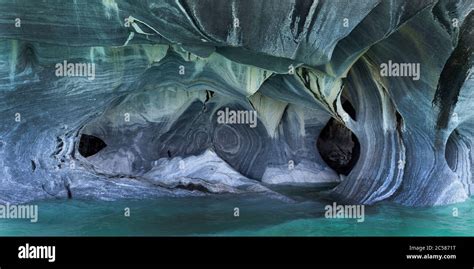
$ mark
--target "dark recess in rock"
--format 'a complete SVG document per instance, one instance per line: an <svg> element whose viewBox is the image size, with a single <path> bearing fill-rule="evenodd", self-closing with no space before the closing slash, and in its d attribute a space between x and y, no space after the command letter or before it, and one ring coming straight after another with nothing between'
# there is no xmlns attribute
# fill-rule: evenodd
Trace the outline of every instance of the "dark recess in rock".
<svg viewBox="0 0 474 269"><path fill-rule="evenodd" d="M66 190L68 199L72 199L72 192L70 188L70 184L69 183L65 183L65 185L64 185Z"/></svg>
<svg viewBox="0 0 474 269"><path fill-rule="evenodd" d="M79 145L79 153L84 157L88 157L94 155L100 151L107 146L103 140L97 137L92 135L82 134L81 137Z"/></svg>
<svg viewBox="0 0 474 269"><path fill-rule="evenodd" d="M36 165L34 161L32 159L31 161L32 169L33 173L36 169Z"/></svg>
<svg viewBox="0 0 474 269"><path fill-rule="evenodd" d="M355 121L357 120L356 117L356 112L354 108L351 103L347 100L342 103L342 106L345 112L347 112L351 118Z"/></svg>
<svg viewBox="0 0 474 269"><path fill-rule="evenodd" d="M190 191L195 191L195 190L206 193L210 193L210 191L205 187L199 184L188 183L188 184L181 183L181 184L176 185L175 188L180 189L182 189Z"/></svg>
<svg viewBox="0 0 474 269"><path fill-rule="evenodd" d="M322 131L317 141L317 148L321 156L326 163L339 174L348 175L357 162L360 151L360 145L357 138L349 129L332 117Z"/></svg>
<svg viewBox="0 0 474 269"><path fill-rule="evenodd" d="M17 60L18 60L18 64L16 68L16 72L20 73L25 71L29 68L33 68L38 65L38 60L36 54L35 49L33 45L29 43L25 43L22 47L20 51L20 53Z"/></svg>

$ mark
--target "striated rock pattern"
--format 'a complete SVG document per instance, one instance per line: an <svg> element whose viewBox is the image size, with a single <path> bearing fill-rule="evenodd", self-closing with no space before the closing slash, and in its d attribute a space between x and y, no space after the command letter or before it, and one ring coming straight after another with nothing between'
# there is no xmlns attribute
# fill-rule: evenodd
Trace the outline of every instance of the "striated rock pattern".
<svg viewBox="0 0 474 269"><path fill-rule="evenodd" d="M386 199L410 206L429 206L461 202L474 193L474 86L473 82L474 4L471 0L335 0L262 1L258 0L144 0L60 1L0 0L0 202L18 203L45 198L87 198L111 200L126 197L175 196L230 192L258 192L275 195L268 187L274 184L332 183L336 186L328 193L331 198L345 203L372 204Z"/></svg>

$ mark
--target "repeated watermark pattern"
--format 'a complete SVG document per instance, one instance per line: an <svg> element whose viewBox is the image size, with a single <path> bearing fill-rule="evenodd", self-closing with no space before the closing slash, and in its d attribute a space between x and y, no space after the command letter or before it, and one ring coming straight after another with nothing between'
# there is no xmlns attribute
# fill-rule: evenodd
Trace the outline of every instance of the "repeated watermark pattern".
<svg viewBox="0 0 474 269"><path fill-rule="evenodd" d="M219 110L217 113L218 118L217 119L217 123L220 124L246 124L250 126L248 127L255 128L257 125L257 113L256 111L248 110L232 110L227 107L223 110Z"/></svg>
<svg viewBox="0 0 474 269"><path fill-rule="evenodd" d="M332 205L326 205L325 208L325 218L334 219L332 218L353 219L357 219L357 222L364 222L365 220L365 206L363 205L339 205L335 202L334 201Z"/></svg>
<svg viewBox="0 0 474 269"><path fill-rule="evenodd" d="M56 69L55 74L58 77L87 77L89 81L90 80L94 80L96 75L95 74L95 63L70 63L65 60L61 63L57 63L55 66Z"/></svg>
<svg viewBox="0 0 474 269"><path fill-rule="evenodd" d="M36 223L38 220L38 206L36 205L15 205L7 203L8 204L0 204L0 219L30 219L31 223Z"/></svg>
<svg viewBox="0 0 474 269"><path fill-rule="evenodd" d="M384 77L411 77L413 81L414 80L419 80L420 78L420 63L394 63L390 60L389 59L388 63L382 63L380 66L380 75Z"/></svg>

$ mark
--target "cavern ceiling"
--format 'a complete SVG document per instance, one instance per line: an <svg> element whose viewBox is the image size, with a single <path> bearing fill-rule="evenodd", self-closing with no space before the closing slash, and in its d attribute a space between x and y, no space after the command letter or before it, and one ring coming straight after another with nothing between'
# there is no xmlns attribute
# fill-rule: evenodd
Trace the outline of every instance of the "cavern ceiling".
<svg viewBox="0 0 474 269"><path fill-rule="evenodd" d="M126 197L176 196L255 192L265 195L278 195L271 186L289 184L335 184L327 196L339 201L366 204L387 200L410 206L442 205L464 201L474 192L474 79L472 75L474 34L474 1L399 0L395 1L364 0L360 1L162 0L133 1L129 0L76 1L67 4L63 1L0 0L0 202L18 203L47 198L84 198L109 200Z"/></svg>

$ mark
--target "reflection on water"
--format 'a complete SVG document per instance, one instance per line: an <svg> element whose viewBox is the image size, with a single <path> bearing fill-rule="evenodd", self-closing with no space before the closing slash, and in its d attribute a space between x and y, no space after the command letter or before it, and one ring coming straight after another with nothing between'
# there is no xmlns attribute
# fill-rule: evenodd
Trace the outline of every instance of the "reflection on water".
<svg viewBox="0 0 474 269"><path fill-rule="evenodd" d="M0 219L0 235L124 235L254 235L258 236L269 235L281 236L288 235L309 236L313 235L320 236L414 236L418 235L449 236L474 236L474 199L460 204L430 208L409 208L385 202L377 205L365 208L365 221L360 223L353 219L324 219L325 205L331 203L322 199L319 188L285 188L277 190L292 198L293 202L269 197L259 194L233 195L218 195L203 197L171 198L162 198L151 200L92 201L64 200L43 201L39 203L39 219L37 223L32 223L28 220L10 220ZM453 208L457 208L459 216L453 217ZM125 208L130 208L130 217L125 216ZM233 216L238 207L239 217Z"/></svg>

